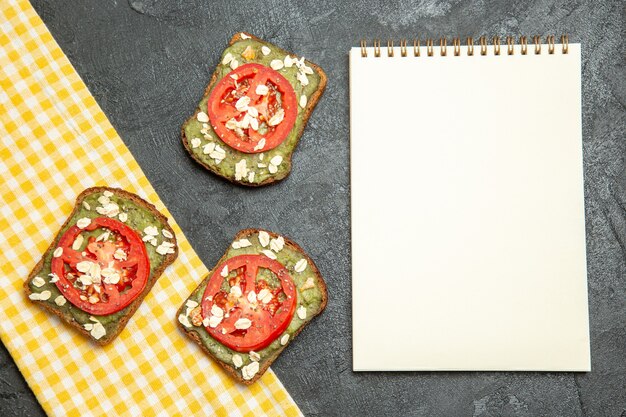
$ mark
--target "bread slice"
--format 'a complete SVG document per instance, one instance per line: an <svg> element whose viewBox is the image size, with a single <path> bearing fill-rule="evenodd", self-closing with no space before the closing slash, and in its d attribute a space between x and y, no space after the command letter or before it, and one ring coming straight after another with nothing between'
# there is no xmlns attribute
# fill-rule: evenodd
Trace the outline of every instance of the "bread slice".
<svg viewBox="0 0 626 417"><path fill-rule="evenodd" d="M192 293L178 311L178 323L183 332L198 344L204 352L220 364L226 372L239 382L248 385L258 380L282 351L304 328L311 320L323 311L327 303L327 290L326 285L319 271L313 262L295 242L283 237L284 245L280 245L281 237L277 234L256 229L244 229L236 235L232 244L214 268ZM276 260L286 267L295 284L298 298L296 308L288 328L267 347L258 351L258 372L247 379L243 377L243 369L254 361L247 352L235 352L212 337L201 323L198 327L192 323L195 309L199 308L208 282L213 273L227 260L235 256L251 254L263 254L264 251L270 251L276 256ZM235 366L233 359L234 355L239 355L243 362L242 366ZM267 233L271 243L264 242L259 237L259 233ZM301 307L306 308L306 315L303 320L297 311ZM289 335L285 342L285 334Z"/></svg>
<svg viewBox="0 0 626 417"><path fill-rule="evenodd" d="M173 263L178 254L176 238L167 218L158 211L155 206L145 201L136 195L121 189L105 187L93 187L85 190L78 196L73 210L47 250L30 274L24 284L26 295L36 304L58 316L81 334L101 345L106 345L118 336L166 267ZM122 213L126 213L125 224L136 230L140 237L144 236L144 228L149 225L156 226L159 233L156 246L146 240L145 244L150 260L150 274L145 287L127 307L113 314L100 316L93 316L73 305L63 297L55 284L49 281L52 277L50 265L53 254L61 237L71 226L75 225L78 219L86 217L91 218L106 217L97 210L103 211L107 198L110 202L119 206L119 215L109 211L110 216L120 221L124 220ZM175 245L164 255L157 253L156 249L164 240ZM38 298L47 290L51 295L43 301ZM95 332L93 328L102 326L106 333L102 336L101 329Z"/></svg>
<svg viewBox="0 0 626 417"><path fill-rule="evenodd" d="M201 100L194 114L184 122L181 131L183 145L194 159L205 168L232 182L253 187L266 185L283 179L288 176L291 170L291 158L311 114L325 89L327 78L323 70L315 64L305 60L304 64L313 70L313 74L308 75L309 84L305 86L296 79L297 70L296 65L282 68L278 71L290 80L299 102L302 95L306 95L306 106L298 105L298 116L291 132L282 144L275 148L260 154L249 154L241 152L225 144L213 130L209 122L198 121L198 115L206 116L207 108L207 99L215 84L231 71L230 62L224 59L229 52L241 65L252 62L270 66L270 62L275 59L284 60L285 56L296 57L297 56L247 33L234 34L229 45L224 51ZM212 158L210 153L204 155L205 145L214 144L224 150L225 156L222 160ZM245 160L248 171L245 177L237 179L235 167L241 160ZM269 161L279 155L282 159L275 173L269 172ZM254 52L254 59L245 59L242 54L249 46ZM269 48L270 54L264 55L261 48ZM250 172L255 173L250 182ZM191 143L193 139L197 139L195 145ZM206 130L202 132L203 123Z"/></svg>

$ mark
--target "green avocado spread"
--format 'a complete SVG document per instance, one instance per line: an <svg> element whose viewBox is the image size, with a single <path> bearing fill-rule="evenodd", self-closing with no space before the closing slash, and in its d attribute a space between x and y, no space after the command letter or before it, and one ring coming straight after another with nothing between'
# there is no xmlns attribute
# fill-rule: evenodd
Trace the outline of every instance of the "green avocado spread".
<svg viewBox="0 0 626 417"><path fill-rule="evenodd" d="M60 231L56 237L53 248L68 229L76 224L79 219L88 218L107 217L98 213L97 209L103 207L102 201L108 201L119 206L119 213L112 217L120 221L125 218L124 223L136 231L140 237L144 236L144 229L149 226L157 227L156 245L152 245L149 241L144 243L149 257L150 267L150 279L152 279L154 272L163 264L165 256L157 253L157 247L164 241L171 241L162 232L165 225L149 210L122 195L117 195L114 189L87 194L83 200L79 201L75 211L69 221ZM56 284L51 282L51 261L54 250L46 252L41 268L33 274L33 278L29 282L29 288L34 293L50 292L51 296L45 300L38 300L38 302L46 303L52 308L61 312L82 325L89 324L97 320L104 328L107 335L114 332L118 325L118 321L128 313L129 306L115 313L107 315L92 315L72 305L68 300L64 300ZM103 229L99 228L92 231L84 231L80 234L85 238L78 250L83 251L86 247L90 236L96 237L103 233ZM40 286L34 285L38 277L43 279L44 284ZM91 321L90 317L96 319ZM171 233L169 227L167 231ZM60 300L56 297L61 296Z"/></svg>
<svg viewBox="0 0 626 417"><path fill-rule="evenodd" d="M306 75L307 85L301 84L302 77L296 64L279 68L278 72L288 80L294 89L298 103L298 113L294 126L284 141L275 148L262 153L249 154L241 152L225 144L214 131L210 122L199 122L197 115L206 115L207 109L208 93L199 104L196 116L185 123L183 127L188 147L193 156L218 174L226 178L254 184L263 183L271 179L278 180L287 176L290 170L291 156L297 144L299 134L305 122L304 114L309 106L310 97L317 91L321 81L320 75L315 71ZM294 59L298 58L271 44L252 39L242 39L225 49L215 71L216 81L214 85L238 66L249 63L257 63L270 67L271 62L277 60L284 62L286 55ZM237 179L235 165L243 160L246 161L246 175ZM270 171L270 161L281 161L277 166ZM247 59L241 56L247 50ZM309 61L304 61L305 65L310 65ZM221 152L213 153L214 148ZM251 55L249 47L253 51Z"/></svg>
<svg viewBox="0 0 626 417"><path fill-rule="evenodd" d="M297 299L296 310L286 331L265 348L256 352L261 357L258 361L261 368L267 360L272 360L274 355L283 349L290 342L295 332L320 313L325 295L325 287L316 274L309 260L303 270L303 259L308 259L304 254L286 243L283 248L277 252L273 251L278 262L285 266L294 282L297 293ZM191 306L201 305L203 295L210 277L219 266L217 264L215 269L209 272L208 276L193 292L180 310L179 320L188 332L194 332L199 336L204 346L219 360L239 373L242 373L242 369L252 362L249 354L234 351L214 339L203 326L194 326L188 319L189 314L192 310L187 303L191 302ZM243 254L261 254L265 251L271 251L269 243L264 247L260 242L259 233L255 232L245 236L239 236L239 240L234 242L236 247L231 245L225 256L225 260ZM263 272L261 268L259 275L264 274L263 278L269 281L270 285L278 285L278 279L269 271ZM245 247L237 247L240 239L247 239L252 245ZM233 355L241 356L242 362L241 366L236 366L233 362ZM304 319L300 318L298 308L306 311ZM227 276L224 280L223 289L228 290ZM283 338L287 339L285 344L280 344ZM272 280L276 280L273 284Z"/></svg>

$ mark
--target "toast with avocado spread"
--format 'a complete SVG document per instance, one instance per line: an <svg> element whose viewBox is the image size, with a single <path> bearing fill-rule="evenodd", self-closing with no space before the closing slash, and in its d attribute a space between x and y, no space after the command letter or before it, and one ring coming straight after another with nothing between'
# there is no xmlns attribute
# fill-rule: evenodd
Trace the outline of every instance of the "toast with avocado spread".
<svg viewBox="0 0 626 417"><path fill-rule="evenodd" d="M166 218L152 205L134 194L120 189L104 187L87 188L77 198L74 209L48 249L28 277L24 285L28 298L45 309L58 316L85 336L102 345L109 343L120 333L164 270L176 259L178 252L176 237Z"/></svg>
<svg viewBox="0 0 626 417"><path fill-rule="evenodd" d="M327 302L327 291L325 283L314 263L297 244L282 236L262 230L248 229L239 232L222 258L178 310L178 320L180 328L232 376L239 382L248 385L258 380L281 352L303 329L312 319L323 311Z"/></svg>
<svg viewBox="0 0 626 417"><path fill-rule="evenodd" d="M237 33L224 51L205 92L195 112L182 126L182 142L192 157L205 168L230 181L248 186L262 186L282 179L289 175L291 168L291 158L311 114L325 88L327 78L323 70L315 64L246 33Z"/></svg>

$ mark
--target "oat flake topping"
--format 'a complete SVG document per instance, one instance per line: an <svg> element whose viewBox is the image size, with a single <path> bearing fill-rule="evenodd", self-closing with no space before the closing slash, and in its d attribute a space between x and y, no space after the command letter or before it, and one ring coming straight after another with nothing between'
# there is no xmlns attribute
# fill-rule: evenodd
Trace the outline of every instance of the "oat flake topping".
<svg viewBox="0 0 626 417"><path fill-rule="evenodd" d="M242 376L244 380L249 380L251 379L258 373L259 369L259 363L255 361L253 361L247 365L242 368Z"/></svg>
<svg viewBox="0 0 626 417"><path fill-rule="evenodd" d="M296 263L294 267L294 271L300 273L304 271L307 268L308 264L307 260L303 258L304 259L301 259Z"/></svg>
<svg viewBox="0 0 626 417"><path fill-rule="evenodd" d="M76 226L80 229L83 229L90 225L91 221L91 219L86 217L80 219L76 222Z"/></svg>
<svg viewBox="0 0 626 417"><path fill-rule="evenodd" d="M276 260L277 258L275 253L269 250L263 250L260 252L266 256L271 259Z"/></svg>
<svg viewBox="0 0 626 417"><path fill-rule="evenodd" d="M204 112L199 112L196 117L197 117L197 120L202 123L207 123L209 122L209 118L207 114Z"/></svg>
<svg viewBox="0 0 626 417"><path fill-rule="evenodd" d="M235 367L236 368L240 368L243 364L243 360L240 355L236 354L232 355L232 361Z"/></svg>
<svg viewBox="0 0 626 417"><path fill-rule="evenodd" d="M305 320L307 316L307 311L306 307L302 306L300 306L297 310L297 315L301 320Z"/></svg>
<svg viewBox="0 0 626 417"><path fill-rule="evenodd" d="M269 244L270 240L270 236L268 232L264 231L260 231L258 236L260 244L264 247L265 247Z"/></svg>

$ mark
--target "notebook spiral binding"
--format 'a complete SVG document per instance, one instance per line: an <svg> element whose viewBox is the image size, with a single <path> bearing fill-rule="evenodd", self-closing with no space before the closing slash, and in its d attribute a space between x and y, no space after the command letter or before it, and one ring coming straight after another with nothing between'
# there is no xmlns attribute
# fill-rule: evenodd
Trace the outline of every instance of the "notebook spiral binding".
<svg viewBox="0 0 626 417"><path fill-rule="evenodd" d="M491 41L494 55L500 55L501 51L501 40L500 36L494 36ZM461 52L461 40L458 36L452 39L452 51L455 56L460 56ZM439 38L439 50L441 56L447 56L448 50L448 43L446 37ZM532 42L534 45L534 54L541 54L542 51L541 36L532 36ZM506 51L507 55L513 55L514 51L515 39L510 36L506 36ZM488 39L484 36L479 37L480 55L487 55ZM554 54L555 50L555 37L552 35L546 37L547 49L549 54ZM528 55L528 41L526 36L520 36L519 41L522 55ZM433 38L426 38L426 50L428 56L433 56L435 45ZM474 41L472 37L466 37L467 53L468 56L474 56ZM561 50L563 54L567 54L569 46L568 35L561 35ZM374 39L372 44L374 49L374 57L381 57L381 44L379 39ZM408 55L407 42L406 38L399 41L401 57L405 57ZM413 55L420 58L420 39L413 39ZM394 57L394 44L393 40L387 40L387 56ZM367 46L367 41L363 38L360 43L362 57L368 57Z"/></svg>

